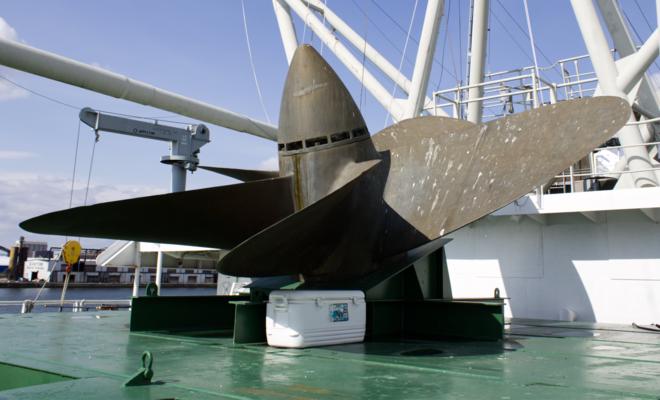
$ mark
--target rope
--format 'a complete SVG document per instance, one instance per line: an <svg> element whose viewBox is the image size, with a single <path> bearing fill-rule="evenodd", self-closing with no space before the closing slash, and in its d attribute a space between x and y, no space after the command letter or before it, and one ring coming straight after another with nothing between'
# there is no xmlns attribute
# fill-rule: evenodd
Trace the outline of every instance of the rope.
<svg viewBox="0 0 660 400"><path fill-rule="evenodd" d="M491 12L492 15L495 20L505 32L522 53L532 62L533 62L533 58L532 57L528 52L519 42L516 38L507 28L503 21L500 20L497 15L493 12Z"/></svg>
<svg viewBox="0 0 660 400"><path fill-rule="evenodd" d="M536 78L535 76L534 80L540 77L540 73L537 60L536 49L531 23L527 0L523 0L524 7L529 36L533 58ZM541 104L545 103L543 97L543 92L538 90L538 81L537 85L537 89L535 95L537 96L541 95ZM537 100L538 103L538 97Z"/></svg>
<svg viewBox="0 0 660 400"><path fill-rule="evenodd" d="M327 0L322 1L324 5L324 9L322 22L324 27L326 26L326 17L325 12L327 9ZM320 50L320 54L321 56L323 55L324 45L324 41L322 40L320 40L321 44Z"/></svg>
<svg viewBox="0 0 660 400"><path fill-rule="evenodd" d="M100 137L97 130L96 132L95 130L95 137L92 149L89 166L85 194L83 205L84 206L88 205L87 204L88 197L92 173L95 154L95 149Z"/></svg>
<svg viewBox="0 0 660 400"><path fill-rule="evenodd" d="M37 302L39 299L41 294L47 283L46 279L43 283L37 292L35 298L32 302ZM52 263L49 273L49 277L51 276L61 256L61 254L56 258L51 261Z"/></svg>
<svg viewBox="0 0 660 400"><path fill-rule="evenodd" d="M310 28L310 38L309 43L313 45L314 40L315 36L315 34L314 30ZM310 5L308 1L307 3L308 13L310 12Z"/></svg>
<svg viewBox="0 0 660 400"><path fill-rule="evenodd" d="M19 84L11 80L4 75L0 75L0 78L8 82L13 85L29 92L37 96L58 104L63 106L78 110L82 108L56 99L45 95L35 91L29 88Z"/></svg>
<svg viewBox="0 0 660 400"><path fill-rule="evenodd" d="M357 0L352 0L352 2L358 10L362 13L365 18L367 18L373 28L377 29L376 30L399 55L403 53L400 47L398 47L380 27L370 18L368 13L366 13L364 9L355 1ZM405 56L405 60L408 64L412 65L415 63L409 58Z"/></svg>
<svg viewBox="0 0 660 400"><path fill-rule="evenodd" d="M84 199L83 206L87 205L89 191L94 160L96 146L100 138L98 131L98 121L99 115L97 115L96 126L94 129L95 136L91 154L89 167ZM60 301L60 307L59 309L61 313L66 293L70 279L70 271L71 265L67 264L67 270L65 280L63 285L62 290ZM80 241L80 236L77 240ZM78 266L80 262L78 259Z"/></svg>
<svg viewBox="0 0 660 400"><path fill-rule="evenodd" d="M410 32L411 34L412 27L415 17L417 9L418 4L418 0L415 0L412 13L409 24L408 29L406 33L406 39L404 43L404 47L403 49L402 56L399 63L398 70L400 73L407 49L408 44L411 37ZM392 117L388 106L388 110L386 115L383 129L387 126L389 118ZM397 89L397 85L394 83L391 95L393 102Z"/></svg>
<svg viewBox="0 0 660 400"><path fill-rule="evenodd" d="M98 123L99 115L97 115L96 125L94 129L95 136L92 149L89 166L84 199L83 206L87 205L89 191L95 155L96 146L100 138L98 131ZM70 197L69 208L71 208L74 188L77 160L80 132L80 123L79 123L77 135L76 150L75 149L74 171L73 173ZM59 311L61 312L70 278L70 265L67 264L67 271L61 294ZM36 301L46 284L45 281L37 294ZM59 260L59 256L53 263L51 270L51 275L55 266ZM80 236L77 240L80 241ZM78 266L81 261L78 261Z"/></svg>
<svg viewBox="0 0 660 400"><path fill-rule="evenodd" d="M492 8L490 5L490 1L488 4L488 22L485 22L489 25L486 27L488 34L488 49L486 53L486 71L492 71L490 68L490 58L493 42L490 38L490 34L491 20L490 15L492 14L491 10Z"/></svg>
<svg viewBox="0 0 660 400"><path fill-rule="evenodd" d="M625 18L628 23L628 24L632 29L639 43L643 45L644 41L639 33L636 28L634 24L633 25L625 10L621 9ZM659 67L657 61L653 60L653 65L658 69L660 69L660 65ZM651 29L651 33L653 33L653 29Z"/></svg>
<svg viewBox="0 0 660 400"><path fill-rule="evenodd" d="M253 58L248 30L246 14L245 8L245 4L244 0L241 0L242 13L243 19L243 23L245 35L249 58L251 68L256 88L259 101L265 116L268 123L271 123L271 121L265 105L259 83L257 76Z"/></svg>
<svg viewBox="0 0 660 400"><path fill-rule="evenodd" d="M520 31L529 39L528 33L514 17L500 0L497 0L497 2L511 20ZM549 58L542 50L540 46L535 45L535 47L548 64L552 65L559 76L561 76L561 72L556 64L552 62ZM494 13L494 10L491 10L491 13ZM506 32L511 36L510 32ZM501 25L504 26L500 21Z"/></svg>
<svg viewBox="0 0 660 400"><path fill-rule="evenodd" d="M74 154L74 158L72 174L69 200L68 209L72 208L74 191L75 181L77 169L77 163L79 147L80 140L81 120L77 118L78 119L75 149ZM68 233L65 237L65 242L68 241Z"/></svg>
<svg viewBox="0 0 660 400"><path fill-rule="evenodd" d="M73 168L71 182L69 201L68 208L72 208L73 201L74 187L77 168L77 163L79 147L80 139L81 122L79 118L77 118L78 122L76 137L76 142L75 146ZM45 279L43 283L37 292L33 301L35 302L39 300L41 294L47 283ZM50 262L53 262L49 269L49 276L51 276L60 258L61 254L56 258ZM65 237L65 244L68 240L68 234Z"/></svg>
<svg viewBox="0 0 660 400"><path fill-rule="evenodd" d="M370 0L386 17L392 21L399 30L405 34L407 33L407 37L414 43L418 45L419 43L415 38L410 36L410 31L407 32L405 28L400 25L387 11L380 6L376 0ZM444 65L434 56L433 63L437 65L455 78L457 78L449 70L445 69ZM407 58L406 59L411 65L415 63ZM400 54L402 52L397 49ZM377 26L377 24L373 24Z"/></svg>
<svg viewBox="0 0 660 400"><path fill-rule="evenodd" d="M470 84L470 67L472 60L471 61L472 50L474 22L473 20L474 12L474 0L470 0L469 11L468 37L467 45L466 58L466 80L465 80L468 85Z"/></svg>
<svg viewBox="0 0 660 400"><path fill-rule="evenodd" d="M80 138L81 121L78 118L78 123L76 139L73 168L71 182L69 202L68 207L71 208L72 206L74 190L75 176L76 178L77 162L78 154Z"/></svg>
<svg viewBox="0 0 660 400"><path fill-rule="evenodd" d="M644 12L640 6L638 2L638 0L634 0L634 2L641 15L645 22L651 33L653 33L654 30L651 25Z"/></svg>
<svg viewBox="0 0 660 400"><path fill-rule="evenodd" d="M449 47L449 51L452 65L454 72L453 76L456 82L457 87L461 85L462 81L459 77L460 76L460 72L458 70L456 62L456 58L457 58L454 51L451 38L451 33L448 29L447 32L447 42Z"/></svg>
<svg viewBox="0 0 660 400"><path fill-rule="evenodd" d="M362 51L362 67L361 76L360 83L361 81L360 96L359 103L360 111L362 111L363 107L364 82L365 65L366 57L366 51L367 39L369 23L368 19L365 13L365 18L364 22L365 24L364 41L364 45ZM366 103L366 96L364 96L365 101Z"/></svg>
<svg viewBox="0 0 660 400"><path fill-rule="evenodd" d="M70 108L78 111L83 108L46 95L29 88L14 81L0 74L0 78L15 86L44 99L62 106ZM115 112L104 110L96 110L109 114L136 118L138 119L151 120L171 123L185 125L190 125L194 123L190 122L169 120L161 119L164 118L176 117L176 114L172 114L160 116L140 116Z"/></svg>
<svg viewBox="0 0 660 400"><path fill-rule="evenodd" d="M446 46L448 41L449 24L451 12L451 1L448 2L447 22L445 25L445 33L443 36L444 39L442 45L441 58L441 62L443 66L441 69L439 78L435 90L438 91L442 82L443 77L445 69L444 66Z"/></svg>
<svg viewBox="0 0 660 400"><path fill-rule="evenodd" d="M491 71L490 65L491 53L492 45L492 41L490 37L491 31L491 12L488 12L487 29L487 47L488 45L486 56L486 71Z"/></svg>
<svg viewBox="0 0 660 400"><path fill-rule="evenodd" d="M307 19L310 13L309 4L308 2L307 4L307 13L303 19L303 27L302 42L305 43L305 39L307 28Z"/></svg>
<svg viewBox="0 0 660 400"><path fill-rule="evenodd" d="M464 1L460 0L458 2L458 32L459 50L459 54L464 54L463 52L462 35L463 35L462 28L462 14L461 9L462 9L461 5ZM463 67L463 61L462 57L458 57L460 69L460 74L459 76L461 77L466 76L462 74L464 70Z"/></svg>

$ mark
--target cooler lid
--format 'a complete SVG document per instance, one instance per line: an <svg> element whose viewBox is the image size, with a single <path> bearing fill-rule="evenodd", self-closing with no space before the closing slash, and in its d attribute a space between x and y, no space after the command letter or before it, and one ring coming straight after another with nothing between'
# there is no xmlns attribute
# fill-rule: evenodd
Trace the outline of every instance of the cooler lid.
<svg viewBox="0 0 660 400"><path fill-rule="evenodd" d="M364 299L364 292L357 290L275 290L270 293L269 299L274 296L283 297L287 298L288 301L293 300L302 301L306 300L315 301L318 299L325 300L348 299L346 300L357 299Z"/></svg>

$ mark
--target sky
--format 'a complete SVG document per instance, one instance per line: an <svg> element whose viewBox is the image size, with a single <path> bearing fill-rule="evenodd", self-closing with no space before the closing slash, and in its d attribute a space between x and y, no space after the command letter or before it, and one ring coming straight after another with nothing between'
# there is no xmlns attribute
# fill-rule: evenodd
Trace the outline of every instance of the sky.
<svg viewBox="0 0 660 400"><path fill-rule="evenodd" d="M241 0L204 1L118 0L83 1L79 0L5 0L0 11L0 36L109 70L276 125L287 64L270 0L244 0L245 16L256 73L264 101L265 113L258 100L246 39ZM190 118L120 100L0 66L0 245L9 246L22 235L29 240L47 240L52 247L62 245L63 237L37 235L20 230L17 223L36 215L69 207L74 163L76 167L72 206L82 205L87 191L87 204L164 193L169 191L170 168L159 163L160 157L168 153L167 144L103 132L94 152L94 162L90 163L95 134L84 124L80 129L79 150L75 158L80 109L86 107L139 116L194 123ZM425 0L325 0L332 9L410 79L426 3ZM491 72L533 65L522 0L491 0L490 32L486 70ZM542 67L559 59L587 53L568 0L529 0L530 17ZM465 79L469 0L446 0L428 91L453 87L461 77ZM276 145L270 141L209 124L212 142L201 149L201 164L241 168L276 169ZM372 134L386 126L387 114L377 102L302 22L294 16L299 43L312 43L337 71L360 107ZM620 0L635 32L644 40L657 25L654 0ZM237 182L202 170L188 176L188 190ZM367 61L365 66L389 89L393 85ZM83 239L83 247L105 246L109 241ZM656 64L650 71L660 78ZM548 78L558 80L552 69ZM406 40L409 25L410 39Z"/></svg>

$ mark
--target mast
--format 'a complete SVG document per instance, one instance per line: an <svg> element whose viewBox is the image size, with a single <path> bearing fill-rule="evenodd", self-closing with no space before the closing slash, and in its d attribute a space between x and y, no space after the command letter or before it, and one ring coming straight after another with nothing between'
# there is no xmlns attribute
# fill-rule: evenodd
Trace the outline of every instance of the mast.
<svg viewBox="0 0 660 400"><path fill-rule="evenodd" d="M584 41L591 59L601 90L604 95L618 96L627 99L627 95L617 84L617 78L618 72L606 38L601 25L592 0L570 0ZM624 146L623 150L627 161L628 168L633 171L632 176L635 187L653 187L658 185L647 150L641 146L644 142L637 125L626 125L618 133L620 142ZM631 112L629 123L635 123L635 118Z"/></svg>
<svg viewBox="0 0 660 400"><path fill-rule="evenodd" d="M483 83L485 64L488 35L488 26L489 0L472 0L472 13L470 27L470 35L468 63L468 69L469 73L468 78L469 89L468 96L467 117L468 121L475 123L481 123L483 110L481 100L477 101L472 101L483 96Z"/></svg>

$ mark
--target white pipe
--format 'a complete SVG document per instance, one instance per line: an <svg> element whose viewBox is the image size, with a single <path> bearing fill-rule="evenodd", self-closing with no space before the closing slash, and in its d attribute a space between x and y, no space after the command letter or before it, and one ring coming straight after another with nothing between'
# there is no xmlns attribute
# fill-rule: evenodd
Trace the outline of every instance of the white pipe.
<svg viewBox="0 0 660 400"><path fill-rule="evenodd" d="M141 259L140 246L140 242L134 242L134 259L135 263L134 278L133 284L132 297L138 297L139 293L140 278L141 270Z"/></svg>
<svg viewBox="0 0 660 400"><path fill-rule="evenodd" d="M619 5L619 0L596 0L598 5L606 27L609 32L616 50L622 58L629 56L637 52L637 47L633 39L624 15ZM660 99L656 93L653 83L648 77L643 74L641 83L639 89L635 95L637 103L642 105L646 108L656 110L660 109ZM629 89L623 91L629 94ZM656 117L660 113L655 112Z"/></svg>
<svg viewBox="0 0 660 400"><path fill-rule="evenodd" d="M298 46L297 36L291 15L289 6L282 1L284 0L273 0L272 2L279 29L288 64L290 64L296 49Z"/></svg>
<svg viewBox="0 0 660 400"><path fill-rule="evenodd" d="M592 0L571 0L571 4L579 26L581 33L589 54L603 94L621 97L627 99L625 93L619 89L616 82L618 73L606 39ZM631 174L636 187L657 186L656 175L650 170L653 166L647 151L642 147L626 147L624 150L629 170L638 171ZM622 145L639 145L643 143L641 134L637 126L627 124L619 132L619 139ZM634 118L631 112L629 122L634 122Z"/></svg>
<svg viewBox="0 0 660 400"><path fill-rule="evenodd" d="M624 16L618 4L618 0L597 0L597 3L606 26L612 38L616 51L623 57L630 55L636 52L637 49L624 18Z"/></svg>
<svg viewBox="0 0 660 400"><path fill-rule="evenodd" d="M625 93L629 93L644 75L650 66L660 53L660 30L657 28L635 54L628 56L631 57L631 62L618 71L618 75L616 79L616 83L618 88Z"/></svg>
<svg viewBox="0 0 660 400"><path fill-rule="evenodd" d="M358 80L362 81L366 89L369 90L376 99L393 117L396 121L402 119L403 111L396 100L393 97L377 80L371 73L364 68L362 62L355 57L313 13L301 0L284 0L291 8L319 38L340 60Z"/></svg>
<svg viewBox="0 0 660 400"><path fill-rule="evenodd" d="M276 141L277 135L277 128L273 126L194 99L182 96L101 68L82 63L65 57L10 40L0 39L0 64L16 69L86 89L99 93L165 110L199 120Z"/></svg>
<svg viewBox="0 0 660 400"><path fill-rule="evenodd" d="M487 42L489 4L489 0L474 0L473 6L472 25L470 52L470 61L469 84L471 87L468 92L468 99L475 99L483 96L483 88L482 84L483 80L485 65ZM482 101L468 102L467 113L467 117L468 121L479 124L482 119L483 108L482 107Z"/></svg>
<svg viewBox="0 0 660 400"><path fill-rule="evenodd" d="M157 258L156 273L155 282L157 286L157 291L158 295L160 295L161 289L162 275L163 263L163 253L161 249L160 250L161 245L159 243L158 247Z"/></svg>
<svg viewBox="0 0 660 400"><path fill-rule="evenodd" d="M606 26L613 40L614 46L621 57L626 57L632 55L638 51L617 0L598 0L598 4ZM629 92L628 90L624 91L629 94L629 98L633 99L637 105L640 105L649 110L653 110L652 116L660 116L660 98L656 92L653 82L646 74L642 73L641 80L637 85L632 85L637 89ZM623 62L618 64L623 65Z"/></svg>
<svg viewBox="0 0 660 400"><path fill-rule="evenodd" d="M654 123L660 123L660 117L656 117L656 118L647 119L634 122L629 122L628 125L640 125ZM660 143L648 143L649 145L654 144L660 144Z"/></svg>
<svg viewBox="0 0 660 400"><path fill-rule="evenodd" d="M373 47L338 16L328 7L318 0L305 0L308 4L322 13L327 23L348 40L356 49L362 53L406 94L410 92L411 81ZM425 104L431 107L433 103L431 98L425 97ZM444 111L438 110L443 115L447 115Z"/></svg>
<svg viewBox="0 0 660 400"><path fill-rule="evenodd" d="M411 87L403 116L407 118L417 117L421 112L424 105L425 93L427 88L438 35L438 30L444 7L444 0L429 0L427 6L416 58L415 67L413 74Z"/></svg>

